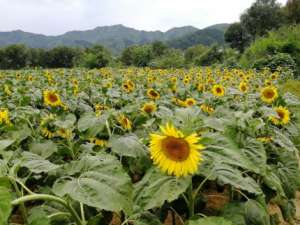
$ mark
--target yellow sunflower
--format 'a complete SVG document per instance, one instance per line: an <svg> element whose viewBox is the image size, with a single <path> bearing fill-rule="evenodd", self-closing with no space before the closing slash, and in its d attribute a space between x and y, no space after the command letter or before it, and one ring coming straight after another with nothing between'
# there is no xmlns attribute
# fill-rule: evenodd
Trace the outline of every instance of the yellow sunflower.
<svg viewBox="0 0 300 225"><path fill-rule="evenodd" d="M151 88L152 89L147 90L147 93L148 97L154 100L156 100L160 98L160 94L158 92Z"/></svg>
<svg viewBox="0 0 300 225"><path fill-rule="evenodd" d="M150 149L151 159L153 160L154 164L158 166L161 170L169 175L174 175L178 177L185 176L196 173L198 169L198 166L202 159L200 150L204 149L203 145L199 144L200 138L194 133L186 137L181 131L176 129L173 125L167 123L165 127L161 126L160 129L163 134L150 134Z"/></svg>
<svg viewBox="0 0 300 225"><path fill-rule="evenodd" d="M264 137L260 137L256 138L259 142L264 143L268 143L272 142L272 137L266 137L268 136Z"/></svg>
<svg viewBox="0 0 300 225"><path fill-rule="evenodd" d="M91 141L89 142L97 146L102 147L106 147L108 143L107 140L95 138L90 138L89 140Z"/></svg>
<svg viewBox="0 0 300 225"><path fill-rule="evenodd" d="M272 86L267 86L263 88L262 88L260 93L261 95L261 99L262 101L267 103L270 104L278 98L278 93L276 87Z"/></svg>
<svg viewBox="0 0 300 225"><path fill-rule="evenodd" d="M284 107L280 106L274 109L277 115L275 116L270 116L269 118L274 125L284 125L289 123L290 119L290 113L288 109Z"/></svg>
<svg viewBox="0 0 300 225"><path fill-rule="evenodd" d="M246 83L242 81L243 82L240 82L239 86L239 90L244 93L246 93L248 90L249 89L247 83Z"/></svg>
<svg viewBox="0 0 300 225"><path fill-rule="evenodd" d="M225 88L221 85L216 84L216 86L215 84L212 88L212 91L213 95L217 97L221 97L224 96L225 92Z"/></svg>
<svg viewBox="0 0 300 225"><path fill-rule="evenodd" d="M61 128L56 132L57 136L58 136L65 139L69 139L72 135L72 131L69 129Z"/></svg>
<svg viewBox="0 0 300 225"><path fill-rule="evenodd" d="M196 104L196 100L193 98L187 98L185 101L186 106L192 106Z"/></svg>
<svg viewBox="0 0 300 225"><path fill-rule="evenodd" d="M7 109L1 109L0 112L0 125L3 124L7 125L11 125L11 122L9 117L9 113Z"/></svg>
<svg viewBox="0 0 300 225"><path fill-rule="evenodd" d="M200 108L202 111L207 113L210 114L214 112L214 108L209 106L210 105L202 104L200 107Z"/></svg>
<svg viewBox="0 0 300 225"><path fill-rule="evenodd" d="M157 107L155 103L153 102L147 102L149 103L145 103L142 108L141 110L146 113L150 114L156 111L157 109Z"/></svg>
<svg viewBox="0 0 300 225"><path fill-rule="evenodd" d="M132 124L130 120L124 115L120 115L117 119L119 123L123 128L127 130L131 130L132 128Z"/></svg>
<svg viewBox="0 0 300 225"><path fill-rule="evenodd" d="M43 94L44 99L44 103L49 106L53 106L54 107L62 105L62 102L59 95L58 95L56 91L45 90Z"/></svg>

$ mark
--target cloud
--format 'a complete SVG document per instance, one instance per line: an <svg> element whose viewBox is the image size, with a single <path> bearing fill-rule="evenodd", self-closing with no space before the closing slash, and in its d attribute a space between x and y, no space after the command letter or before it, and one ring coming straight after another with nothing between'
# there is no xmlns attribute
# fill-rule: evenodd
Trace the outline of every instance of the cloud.
<svg viewBox="0 0 300 225"><path fill-rule="evenodd" d="M91 29L98 26L117 24L123 24L130 27L147 30L166 30L175 27L187 25L192 25L201 28L217 23L231 22L238 21L239 15L255 1L253 0L227 0L225 1L215 0L126 0L0 0L1 11L0 18L0 31L20 29L31 32L57 35L72 30L82 30ZM285 4L286 0L280 0L280 2Z"/></svg>

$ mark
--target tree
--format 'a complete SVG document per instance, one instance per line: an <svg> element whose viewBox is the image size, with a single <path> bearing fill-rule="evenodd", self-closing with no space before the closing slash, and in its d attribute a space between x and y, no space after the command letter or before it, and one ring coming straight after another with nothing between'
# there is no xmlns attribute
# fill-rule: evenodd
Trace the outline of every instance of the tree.
<svg viewBox="0 0 300 225"><path fill-rule="evenodd" d="M246 46L248 46L250 42L250 36L242 26L241 23L232 23L226 31L224 35L225 35L225 41L229 43L230 45L230 47L237 49L241 52L243 52Z"/></svg>
<svg viewBox="0 0 300 225"><path fill-rule="evenodd" d="M155 57L159 57L163 55L166 51L168 47L163 42L159 41L156 41L152 43L151 46L154 58Z"/></svg>
<svg viewBox="0 0 300 225"><path fill-rule="evenodd" d="M285 14L289 23L296 23L296 24L300 23L300 0L288 0L288 1L285 7L284 8Z"/></svg>
<svg viewBox="0 0 300 225"><path fill-rule="evenodd" d="M2 68L7 69L19 69L23 68L27 65L29 58L29 54L28 49L23 45L17 44L15 45L11 45L3 49L2 56Z"/></svg>
<svg viewBox="0 0 300 225"><path fill-rule="evenodd" d="M124 65L128 66L133 65L139 67L143 67L148 66L149 62L154 58L153 55L152 50L150 45L144 45L140 46L131 46L123 50L121 57L121 61Z"/></svg>
<svg viewBox="0 0 300 225"><path fill-rule="evenodd" d="M175 49L167 49L165 52L165 54L152 60L149 64L151 67L158 68L166 69L169 68L182 68L184 65L184 56L181 50Z"/></svg>
<svg viewBox="0 0 300 225"><path fill-rule="evenodd" d="M189 48L186 50L184 55L185 59L185 63L188 64L193 64L195 59L196 58L203 54L206 50L207 52L208 47L207 47L203 45L199 44Z"/></svg>
<svg viewBox="0 0 300 225"><path fill-rule="evenodd" d="M70 68L74 66L75 60L79 53L79 51L73 48L67 47L61 46L63 47L57 47L47 51L46 56L46 66L52 68Z"/></svg>
<svg viewBox="0 0 300 225"><path fill-rule="evenodd" d="M219 45L214 45L206 51L201 55L195 59L195 65L200 66L209 66L217 63L221 63L222 62L224 57L224 53L223 49L218 46Z"/></svg>
<svg viewBox="0 0 300 225"><path fill-rule="evenodd" d="M110 52L107 49L100 45L96 45L91 48L86 50L82 57L82 62L83 66L91 69L96 68L101 68L106 66L112 61L112 57Z"/></svg>
<svg viewBox="0 0 300 225"><path fill-rule="evenodd" d="M252 41L258 36L262 36L268 33L270 30L279 28L283 21L283 14L279 3L276 2L276 0L258 0L243 14L242 14L240 19L242 27L246 29L244 30L251 35Z"/></svg>

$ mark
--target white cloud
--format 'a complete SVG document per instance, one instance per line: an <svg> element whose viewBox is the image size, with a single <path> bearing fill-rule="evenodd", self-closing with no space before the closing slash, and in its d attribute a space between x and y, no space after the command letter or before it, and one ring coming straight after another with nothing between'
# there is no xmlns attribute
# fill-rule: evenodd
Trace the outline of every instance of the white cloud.
<svg viewBox="0 0 300 225"><path fill-rule="evenodd" d="M199 28L202 28L216 23L233 22L238 20L240 14L254 2L254 0L162 0L0 0L1 13L0 16L0 31L13 30L20 29L31 32L57 35L72 30L80 30L91 29L98 26L117 24L122 24L139 29L152 30L166 30L175 27L187 25L192 25ZM288 0L278 0L283 4Z"/></svg>

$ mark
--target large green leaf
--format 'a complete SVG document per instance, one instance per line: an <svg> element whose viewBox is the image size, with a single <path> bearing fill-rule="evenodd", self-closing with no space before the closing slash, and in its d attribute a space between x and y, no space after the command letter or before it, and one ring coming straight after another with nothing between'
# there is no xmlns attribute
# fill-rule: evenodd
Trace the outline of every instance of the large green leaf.
<svg viewBox="0 0 300 225"><path fill-rule="evenodd" d="M66 116L62 116L55 121L54 124L58 127L66 129L73 128L71 127L75 124L76 120L76 116L72 114L67 114Z"/></svg>
<svg viewBox="0 0 300 225"><path fill-rule="evenodd" d="M121 164L113 156L106 154L96 156L86 156L79 161L74 161L64 168L67 176L69 177L63 177L56 182L53 187L54 193L60 196L68 195L75 200L90 206L110 211L115 211L117 212L123 210L127 213L131 213L132 201L132 185L130 177L124 171Z"/></svg>
<svg viewBox="0 0 300 225"><path fill-rule="evenodd" d="M31 172L36 173L40 173L44 172L46 173L53 170L57 169L61 166L51 163L50 161L46 160L42 157L36 154L29 152L23 152L22 155L22 159L21 166L28 168Z"/></svg>
<svg viewBox="0 0 300 225"><path fill-rule="evenodd" d="M81 132L86 131L89 129L93 131L90 131L94 134L98 134L96 133L99 132L105 127L105 124L107 117L106 115L101 115L103 116L97 117L96 115L87 113L89 114L85 114L79 119L78 124L78 130Z"/></svg>
<svg viewBox="0 0 300 225"><path fill-rule="evenodd" d="M12 199L10 192L8 188L3 186L0 186L0 225L6 225L12 209L11 203Z"/></svg>
<svg viewBox="0 0 300 225"><path fill-rule="evenodd" d="M141 181L135 184L134 191L134 203L142 209L146 210L162 206L166 200L167 201L170 202L178 198L181 194L185 192L191 181L190 177L182 178L177 178L173 176L169 176L162 173L156 169L152 168L147 171L147 172Z"/></svg>
<svg viewBox="0 0 300 225"><path fill-rule="evenodd" d="M159 219L158 219L156 215L154 215L149 212L146 211L142 213L137 215L134 215L130 220L133 225L162 225L162 224Z"/></svg>
<svg viewBox="0 0 300 225"><path fill-rule="evenodd" d="M142 155L145 154L145 151L142 144L139 141L136 135L127 135L129 136L125 136L117 137L115 136L111 138L109 142L109 146L111 147L112 151L116 153L121 156L137 157Z"/></svg>
<svg viewBox="0 0 300 225"><path fill-rule="evenodd" d="M31 144L30 144L29 148L31 152L40 156L44 158L45 159L52 155L55 152L57 152L57 147L55 143L50 140L46 140L42 142L35 142Z"/></svg>
<svg viewBox="0 0 300 225"><path fill-rule="evenodd" d="M246 224L249 225L270 225L270 221L269 216L266 209L259 203L257 201L249 199L245 204L245 216Z"/></svg>
<svg viewBox="0 0 300 225"><path fill-rule="evenodd" d="M0 140L0 151L4 150L8 147L14 143L14 140L8 139L3 139L5 140Z"/></svg>
<svg viewBox="0 0 300 225"><path fill-rule="evenodd" d="M229 203L223 208L220 216L221 216L230 221L235 225L246 225L246 223L244 217L244 203L240 202L233 202Z"/></svg>
<svg viewBox="0 0 300 225"><path fill-rule="evenodd" d="M46 212L40 207L34 207L36 208L32 208L29 213L30 214L28 218L28 224L31 225L50 225L51 223L50 219L48 218Z"/></svg>
<svg viewBox="0 0 300 225"><path fill-rule="evenodd" d="M192 220L190 220L186 222L186 225L234 225L233 223L229 221L222 217L207 217L198 219ZM253 223L252 225L254 225Z"/></svg>
<svg viewBox="0 0 300 225"><path fill-rule="evenodd" d="M217 179L217 181L223 184L229 184L238 189L241 189L258 195L262 193L262 191L260 187L256 182L254 179L249 176L248 176L241 171L229 165L223 164L216 164L213 169L213 174L210 179Z"/></svg>

